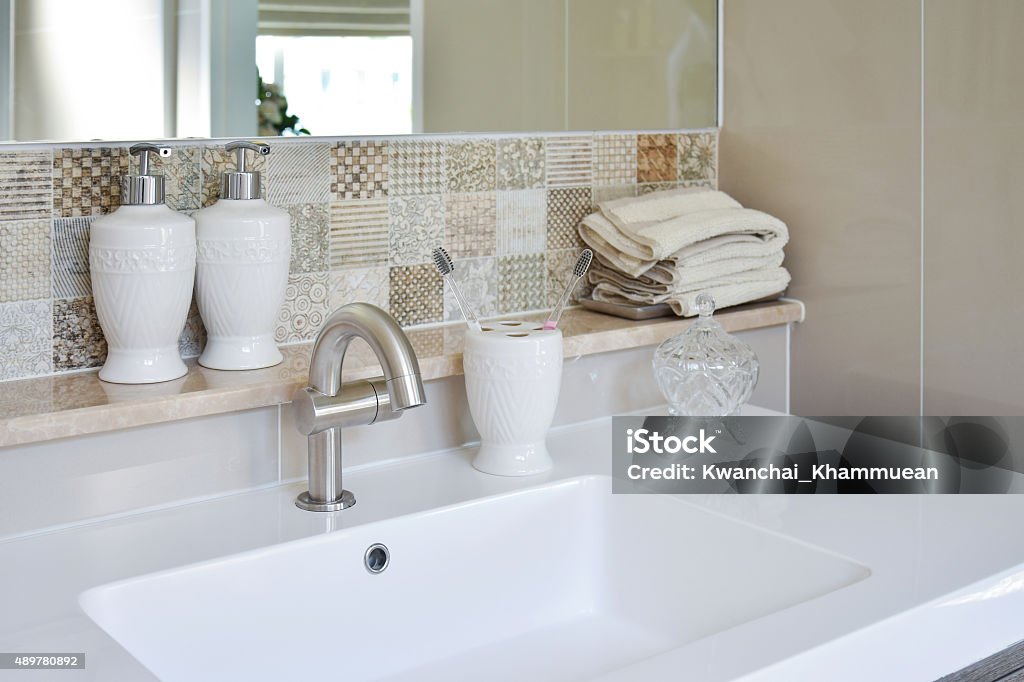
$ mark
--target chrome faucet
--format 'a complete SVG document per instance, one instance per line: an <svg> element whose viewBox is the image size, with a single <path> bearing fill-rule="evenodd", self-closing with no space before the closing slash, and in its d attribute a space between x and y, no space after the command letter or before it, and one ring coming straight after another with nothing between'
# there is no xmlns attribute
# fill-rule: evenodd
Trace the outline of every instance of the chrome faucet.
<svg viewBox="0 0 1024 682"><path fill-rule="evenodd" d="M298 430L308 437L309 490L298 495L296 506L311 511L336 511L355 505L354 495L342 487L342 427L377 423L399 417L403 410L425 404L426 400L416 355L408 339L393 317L376 306L364 303L351 303L340 308L329 316L316 339L310 361L309 386L296 391L292 404ZM344 357L350 341L356 337L364 339L375 353L383 369L383 376L342 385L341 375Z"/></svg>

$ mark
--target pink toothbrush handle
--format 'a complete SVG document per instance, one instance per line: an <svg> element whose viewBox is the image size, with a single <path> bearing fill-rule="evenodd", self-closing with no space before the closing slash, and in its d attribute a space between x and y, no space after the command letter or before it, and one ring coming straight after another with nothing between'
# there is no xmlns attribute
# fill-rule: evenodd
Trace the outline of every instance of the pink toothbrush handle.
<svg viewBox="0 0 1024 682"><path fill-rule="evenodd" d="M555 321L549 320L544 323L543 329L548 330L552 330L557 328L557 322Z"/></svg>

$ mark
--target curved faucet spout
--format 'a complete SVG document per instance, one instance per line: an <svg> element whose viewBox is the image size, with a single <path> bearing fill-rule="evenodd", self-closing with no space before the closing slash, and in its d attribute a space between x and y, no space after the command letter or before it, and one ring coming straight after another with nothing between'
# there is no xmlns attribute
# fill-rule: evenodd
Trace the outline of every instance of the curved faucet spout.
<svg viewBox="0 0 1024 682"><path fill-rule="evenodd" d="M402 329L392 317L378 307L365 303L353 303L341 307L328 317L315 342L310 362L310 387L329 397L337 396L342 386L341 376L345 353L351 340L357 336L368 343L381 364L393 410L401 410L425 404L426 400L416 354Z"/></svg>
<svg viewBox="0 0 1024 682"><path fill-rule="evenodd" d="M297 391L291 404L297 428L308 437L309 489L295 501L300 508L311 511L337 511L355 504L354 495L342 488L342 425L370 424L401 416L401 411L427 403L415 352L401 328L389 314L377 307L366 303L353 303L342 307L328 317L315 342L310 361L309 387ZM342 386L342 365L350 342L357 337L367 341L383 368L383 377Z"/></svg>

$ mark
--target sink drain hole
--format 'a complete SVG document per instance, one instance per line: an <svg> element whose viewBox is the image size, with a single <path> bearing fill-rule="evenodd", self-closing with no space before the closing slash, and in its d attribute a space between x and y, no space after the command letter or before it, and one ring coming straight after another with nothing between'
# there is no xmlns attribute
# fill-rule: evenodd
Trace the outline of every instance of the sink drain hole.
<svg viewBox="0 0 1024 682"><path fill-rule="evenodd" d="M387 568L390 558L389 550L385 545L377 543L370 546L367 550L364 556L364 563L368 571L373 574L377 574L382 572Z"/></svg>

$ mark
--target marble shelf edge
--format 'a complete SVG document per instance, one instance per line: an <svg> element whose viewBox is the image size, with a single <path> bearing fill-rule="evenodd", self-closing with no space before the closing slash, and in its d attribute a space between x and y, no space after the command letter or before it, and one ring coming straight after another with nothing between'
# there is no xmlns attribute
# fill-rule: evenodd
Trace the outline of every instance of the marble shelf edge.
<svg viewBox="0 0 1024 682"><path fill-rule="evenodd" d="M271 406L287 403L296 388L305 384L311 343L282 348L286 360L273 368L239 372L226 372L201 368L194 359L188 361L189 373L183 378L161 384L131 386L102 383L94 371L0 382L0 448ZM688 327L692 319L664 318L642 321L630 321L581 309L571 309L563 315L564 349L567 358L657 344ZM462 374L462 324L454 324L410 329L406 331L417 351L424 380L432 380ZM730 333L780 325L802 320L803 305L790 299L736 306L715 315ZM381 371L367 345L353 344L345 363L344 380L349 381L372 377ZM498 319L541 320L544 314L502 317Z"/></svg>

